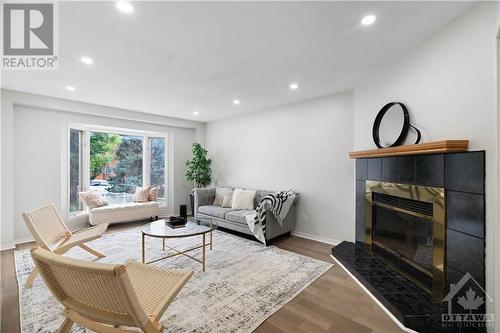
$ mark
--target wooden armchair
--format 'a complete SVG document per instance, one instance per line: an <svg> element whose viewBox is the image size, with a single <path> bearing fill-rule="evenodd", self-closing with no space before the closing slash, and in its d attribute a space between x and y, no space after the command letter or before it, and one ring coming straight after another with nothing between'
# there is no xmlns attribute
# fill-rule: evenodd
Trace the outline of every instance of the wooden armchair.
<svg viewBox="0 0 500 333"><path fill-rule="evenodd" d="M69 332L74 322L98 333L122 333L136 332L118 326L138 327L145 333L161 333L164 327L158 322L168 306L193 274L192 271L182 272L167 270L130 261L123 265L115 265L82 261L58 255L38 247L31 252L35 264L48 287L54 296L66 307L60 314L66 318L59 329L59 333Z"/></svg>
<svg viewBox="0 0 500 333"><path fill-rule="evenodd" d="M77 246L86 251L99 258L105 257L104 255L84 244L85 243L100 238L107 229L108 224L101 224L96 226L81 230L75 233L71 233L62 220L54 204L50 204L32 211L23 213L23 218L29 230L37 243L38 247L51 251L57 254L63 254L73 247ZM26 284L27 289L31 287L38 272L36 266L28 277Z"/></svg>

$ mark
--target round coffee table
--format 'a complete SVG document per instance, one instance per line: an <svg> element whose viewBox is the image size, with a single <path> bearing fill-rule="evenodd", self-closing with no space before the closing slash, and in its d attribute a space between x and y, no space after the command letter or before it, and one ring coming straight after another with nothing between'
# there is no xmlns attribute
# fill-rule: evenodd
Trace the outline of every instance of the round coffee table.
<svg viewBox="0 0 500 333"><path fill-rule="evenodd" d="M173 257L179 255L183 255L202 264L202 270L205 271L206 253L206 246L209 245L210 250L212 250L213 242L212 232L218 227L217 223L211 219L189 217L184 227L177 228L173 228L168 225L166 220L162 219L149 223L142 227L142 262L147 264ZM163 249L165 252L167 248L176 252L176 253L152 260L146 262L145 240L146 236L164 239L163 240ZM181 251L169 246L166 242L167 239L172 238L180 238L200 236L202 236L202 245ZM186 253L200 248L202 249L202 256L201 260ZM207 233L209 237L209 243L206 242Z"/></svg>

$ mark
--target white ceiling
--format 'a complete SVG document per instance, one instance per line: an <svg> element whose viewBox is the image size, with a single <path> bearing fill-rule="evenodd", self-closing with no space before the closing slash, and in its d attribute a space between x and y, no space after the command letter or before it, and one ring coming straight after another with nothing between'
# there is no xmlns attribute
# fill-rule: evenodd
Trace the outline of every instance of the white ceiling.
<svg viewBox="0 0 500 333"><path fill-rule="evenodd" d="M2 84L4 88L169 116L204 121L210 121L249 112L292 103L350 89L377 68L407 51L410 46L457 16L469 7L471 3L459 2L187 2L133 2L134 12L129 15L117 11L114 2L60 2L59 14L60 34L60 66L58 71L2 71ZM377 22L371 27L361 27L360 20L363 16L372 13L377 15ZM79 61L84 54L94 59L94 65L86 66ZM301 85L297 91L289 91L288 84L295 81ZM67 85L76 86L76 92L65 91ZM242 101L239 106L233 106L232 101L236 98ZM192 115L194 110L199 111L199 116Z"/></svg>

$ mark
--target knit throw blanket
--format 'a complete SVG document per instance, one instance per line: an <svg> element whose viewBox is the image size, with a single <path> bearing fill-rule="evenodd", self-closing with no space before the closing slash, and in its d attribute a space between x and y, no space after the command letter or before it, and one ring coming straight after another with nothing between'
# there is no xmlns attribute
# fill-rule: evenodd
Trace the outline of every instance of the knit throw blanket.
<svg viewBox="0 0 500 333"><path fill-rule="evenodd" d="M267 195L260 201L256 209L256 212L248 214L245 217L249 228L257 239L264 244L266 244L266 239L265 235L266 231L266 212L269 211L273 214L277 221L281 226L283 221L286 217L296 197L296 193L289 190L287 191L281 191Z"/></svg>

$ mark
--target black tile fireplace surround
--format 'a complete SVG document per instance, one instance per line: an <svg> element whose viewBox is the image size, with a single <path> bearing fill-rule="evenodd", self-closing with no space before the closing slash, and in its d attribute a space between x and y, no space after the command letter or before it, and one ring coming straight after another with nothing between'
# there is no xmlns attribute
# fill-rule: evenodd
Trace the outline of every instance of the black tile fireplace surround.
<svg viewBox="0 0 500 333"><path fill-rule="evenodd" d="M457 283L468 272L485 290L485 151L469 152L425 155L416 155L396 157L364 158L356 160L356 242L343 242L332 249L332 255L352 274L405 326L420 332L481 332L486 330L475 327L443 327L440 319L445 310L444 304L433 301L432 295L425 291L387 260L373 251L372 245L366 242L366 181L373 181L441 188L445 189L446 225L444 273L444 294L448 294L451 283Z"/></svg>

